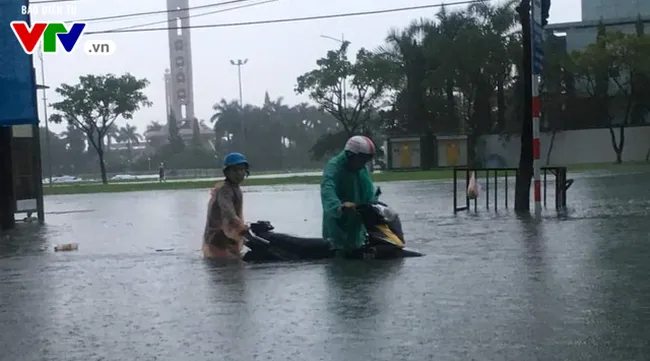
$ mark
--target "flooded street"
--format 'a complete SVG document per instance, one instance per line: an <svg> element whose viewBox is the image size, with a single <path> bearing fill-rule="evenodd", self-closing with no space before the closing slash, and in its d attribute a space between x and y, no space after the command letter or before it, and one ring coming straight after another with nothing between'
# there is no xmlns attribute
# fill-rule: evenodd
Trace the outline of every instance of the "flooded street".
<svg viewBox="0 0 650 361"><path fill-rule="evenodd" d="M330 361L383 360L634 361L650 360L650 173L610 176L596 174L577 178L568 193L569 214L561 216L548 209L541 221L518 219L501 205L498 213L485 210L484 199L479 201L479 213L453 213L450 182L417 182L382 184L383 200L400 212L409 247L425 252L427 256L392 262L333 262L262 265L219 264L203 260L199 251L209 190L197 190L52 196L46 198L47 226L25 224L0 242L0 361L47 360L85 361L168 360L317 360ZM319 237L321 215L318 186L248 187L244 206L247 221L270 220L278 231ZM79 242L79 252L53 253L54 244Z"/></svg>

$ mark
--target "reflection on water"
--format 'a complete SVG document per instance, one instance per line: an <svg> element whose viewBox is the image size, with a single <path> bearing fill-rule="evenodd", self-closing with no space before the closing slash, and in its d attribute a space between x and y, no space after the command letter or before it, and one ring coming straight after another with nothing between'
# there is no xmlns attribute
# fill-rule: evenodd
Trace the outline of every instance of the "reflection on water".
<svg viewBox="0 0 650 361"><path fill-rule="evenodd" d="M257 265L202 260L199 250L208 191L202 190L62 196L47 197L47 226L26 223L0 240L0 321L2 332L0 360L272 360L473 360L647 360L650 313L649 263L650 195L646 190L650 175L634 174L614 177L581 177L569 191L570 212L560 217L549 211L540 219L518 219L508 211L451 214L450 184L436 182L382 184L383 200L400 211L409 246L427 253L426 257L386 262L362 262L346 261ZM320 234L320 208L317 186L253 187L246 192L246 220L270 220L279 230L311 237ZM79 242L79 252L53 253L54 244Z"/></svg>
<svg viewBox="0 0 650 361"><path fill-rule="evenodd" d="M41 252L46 251L50 246L47 240L52 228L46 225L42 226L36 223L26 223L18 222L16 229L5 233L0 233L0 257L18 257L26 255L32 255Z"/></svg>

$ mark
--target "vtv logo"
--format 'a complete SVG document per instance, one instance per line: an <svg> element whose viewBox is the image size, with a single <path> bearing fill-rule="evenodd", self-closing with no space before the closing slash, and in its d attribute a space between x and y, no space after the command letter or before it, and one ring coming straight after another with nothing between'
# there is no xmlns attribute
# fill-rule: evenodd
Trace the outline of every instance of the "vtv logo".
<svg viewBox="0 0 650 361"><path fill-rule="evenodd" d="M24 21L15 21L10 24L12 29L23 49L28 54L33 54L40 40L42 44L43 53L57 53L57 39L67 53L72 52L86 27L86 23L73 23L69 30L63 23L34 23L31 27ZM84 52L89 55L111 55L115 52L116 46L114 42L110 40L87 40L84 45Z"/></svg>
<svg viewBox="0 0 650 361"><path fill-rule="evenodd" d="M27 54L32 54L42 38L42 48L44 53L57 53L57 38L67 53L72 51L86 26L86 23L74 23L69 30L66 27L63 23L34 23L30 29L26 21L12 21L10 25L17 39Z"/></svg>

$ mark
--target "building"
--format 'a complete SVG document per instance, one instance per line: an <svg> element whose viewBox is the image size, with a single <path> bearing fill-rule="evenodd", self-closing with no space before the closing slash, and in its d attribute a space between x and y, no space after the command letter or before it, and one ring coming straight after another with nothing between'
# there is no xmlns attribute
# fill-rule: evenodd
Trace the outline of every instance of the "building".
<svg viewBox="0 0 650 361"><path fill-rule="evenodd" d="M650 16L650 1L646 0L582 0L582 22L599 21L601 18L605 20L616 19L636 18L639 14L647 16Z"/></svg>
<svg viewBox="0 0 650 361"><path fill-rule="evenodd" d="M582 21L576 22L549 24L546 29L557 36L567 52L582 49L596 41L600 22L609 30L634 34L639 17L645 25L646 34L650 34L650 0L582 0ZM596 128L594 129L568 130L556 133L542 133L540 137L541 141L542 163L550 165L564 165L594 163L612 163L616 161L616 154L612 146L612 135L618 140L620 128L612 134L608 128ZM496 134L480 136L479 143L487 167L517 167L519 160L519 150L521 145L519 137L504 138ZM650 157L650 126L641 125L624 128L625 142L622 154L622 161L648 161ZM646 117L646 122L650 122L650 117Z"/></svg>
<svg viewBox="0 0 650 361"><path fill-rule="evenodd" d="M636 33L639 20L644 23L646 33L650 33L650 0L582 0L582 21L565 23L550 24L545 28L554 35L561 45L557 49L563 48L568 52L580 50L597 41L598 29L601 24L609 31L617 31L630 34ZM581 87L580 83L575 86Z"/></svg>
<svg viewBox="0 0 650 361"><path fill-rule="evenodd" d="M157 129L152 129L148 130L143 134L148 145L146 153L150 154L154 153L157 148L169 142L169 124L166 124ZM206 149L215 150L215 139L216 139L214 131L209 127L201 122L199 122L199 131L202 143ZM192 122L186 121L179 124L179 134L181 138L187 144L191 143L193 136Z"/></svg>
<svg viewBox="0 0 650 361"><path fill-rule="evenodd" d="M152 153L161 146L169 142L169 120L172 115L176 119L180 137L188 144L192 139L194 125L198 126L201 139L206 149L214 149L214 132L210 128L195 118L191 42L189 4L189 0L167 0L168 18L168 39L170 66L164 73L166 113L166 124L157 129L150 129L143 134L148 144L147 153Z"/></svg>
<svg viewBox="0 0 650 361"><path fill-rule="evenodd" d="M37 213L40 222L44 222L43 199L43 189L41 179L41 167L38 112L37 105L37 87L32 55L26 54L10 27L1 27L0 32L0 50L2 54L0 58L0 107L0 118L0 232L15 227L15 213ZM14 21L29 21L29 15L20 10L26 2L19 0L4 0L1 5L0 20L5 24Z"/></svg>
<svg viewBox="0 0 650 361"><path fill-rule="evenodd" d="M546 26L547 30L565 38L566 46L567 51L579 50L596 41L598 25L602 22L609 30L616 30L627 33L633 33L639 16L644 23L649 25L647 30L650 32L650 0L582 0L582 21L576 22L550 24Z"/></svg>
<svg viewBox="0 0 650 361"><path fill-rule="evenodd" d="M439 168L458 167L467 166L468 162L468 136L464 135L431 135L427 136L420 136L416 135L387 137L382 148L385 150L385 168L392 170L426 169Z"/></svg>
<svg viewBox="0 0 650 361"><path fill-rule="evenodd" d="M193 78L190 25L189 0L167 0L168 16L168 33L170 64L170 69L166 69L165 82L168 93L167 97L168 103L167 111L173 113L176 119L181 123L187 120L191 120L195 118L194 102L193 95Z"/></svg>

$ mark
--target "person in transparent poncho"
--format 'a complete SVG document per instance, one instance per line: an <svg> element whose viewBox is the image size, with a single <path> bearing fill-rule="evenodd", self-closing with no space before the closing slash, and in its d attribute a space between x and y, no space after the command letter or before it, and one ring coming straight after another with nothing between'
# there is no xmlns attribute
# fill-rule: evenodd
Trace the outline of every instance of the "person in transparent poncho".
<svg viewBox="0 0 650 361"><path fill-rule="evenodd" d="M224 159L223 166L224 180L217 183L211 192L211 197L208 205L207 216L203 239L202 250L205 258L239 258L243 247L244 237L249 227L244 223L243 214L243 196L240 185L249 174L249 163L242 153L229 153Z"/></svg>

